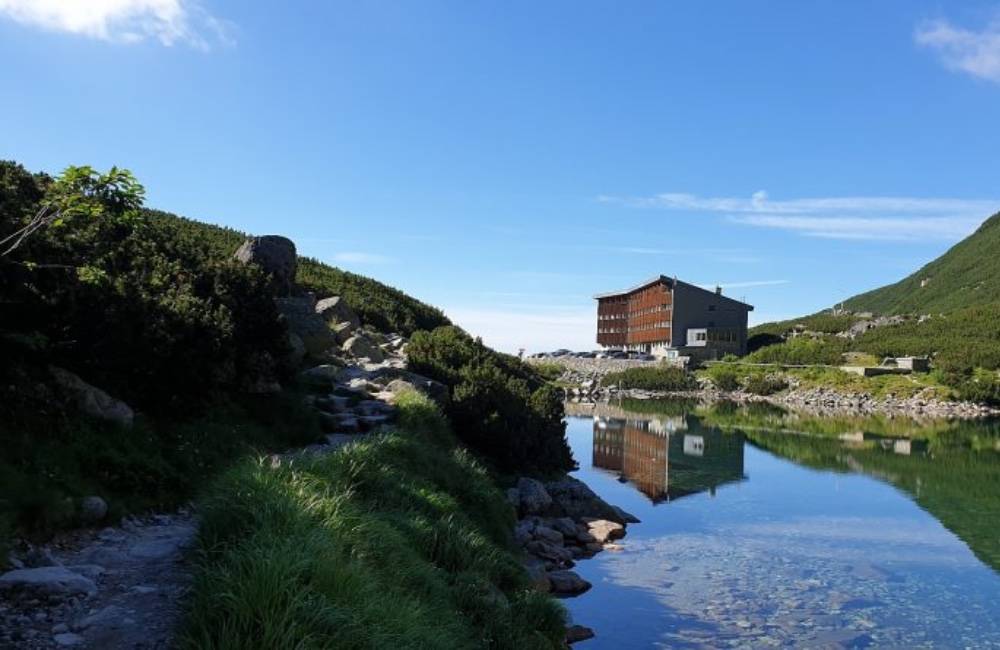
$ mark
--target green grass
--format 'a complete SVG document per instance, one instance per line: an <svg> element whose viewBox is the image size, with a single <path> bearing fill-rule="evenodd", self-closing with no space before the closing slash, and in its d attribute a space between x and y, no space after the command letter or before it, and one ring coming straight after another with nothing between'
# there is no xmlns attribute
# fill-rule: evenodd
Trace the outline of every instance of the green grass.
<svg viewBox="0 0 1000 650"><path fill-rule="evenodd" d="M199 487L242 454L293 447L315 441L320 433L314 414L302 404L301 395L293 393L275 396L261 396L222 403L202 416L178 421L139 419L131 430L77 416L17 411L0 421L0 437L4 450L0 460L0 538L5 520L10 528L29 535L43 535L62 527L77 525L75 502L80 496L99 495L108 501L112 518L128 513L153 508L171 508L193 497Z"/></svg>
<svg viewBox="0 0 1000 650"><path fill-rule="evenodd" d="M602 378L601 382L602 386L616 386L622 389L633 389L667 391L677 391L692 390L697 388L691 375L681 369L663 366L665 367L640 367L609 373Z"/></svg>
<svg viewBox="0 0 1000 650"><path fill-rule="evenodd" d="M203 499L200 564L181 645L198 649L416 648L561 648L566 617L560 604L532 589L509 544L514 515L487 471L456 443L441 413L424 397L411 393L400 400L400 420L396 429L329 454L275 467L267 461L247 460L225 474Z"/></svg>

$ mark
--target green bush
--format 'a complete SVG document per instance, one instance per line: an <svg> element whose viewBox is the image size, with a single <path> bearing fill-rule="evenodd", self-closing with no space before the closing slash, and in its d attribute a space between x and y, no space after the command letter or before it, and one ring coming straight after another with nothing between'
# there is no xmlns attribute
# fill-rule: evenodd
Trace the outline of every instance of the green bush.
<svg viewBox="0 0 1000 650"><path fill-rule="evenodd" d="M180 645L190 649L409 648L562 648L566 615L558 602L534 590L510 547L513 512L483 467L456 446L443 418L426 399L412 393L401 399L398 430L370 438L323 457L306 458L276 467L268 462L247 461L226 474L202 502L201 560Z"/></svg>
<svg viewBox="0 0 1000 650"><path fill-rule="evenodd" d="M645 367L630 368L622 371L609 373L602 378L601 382L602 386L616 386L622 389L634 389L660 391L685 391L697 388L696 383L691 375L682 369L673 367Z"/></svg>
<svg viewBox="0 0 1000 650"><path fill-rule="evenodd" d="M408 368L449 386L451 399L447 413L460 439L504 471L535 471L543 473L565 471L575 466L565 436L562 402L558 391L530 366L511 356L495 352L454 326L444 326L430 332L420 331L413 335L407 348Z"/></svg>
<svg viewBox="0 0 1000 650"><path fill-rule="evenodd" d="M990 404L995 406L1000 405L1000 375L995 371L989 371L978 368L972 375L957 385L959 399L980 403Z"/></svg>
<svg viewBox="0 0 1000 650"><path fill-rule="evenodd" d="M530 364L539 375L548 381L554 381L560 378L566 371L566 367L560 363L554 362L546 362L542 363Z"/></svg>
<svg viewBox="0 0 1000 650"><path fill-rule="evenodd" d="M746 357L745 361L751 363L764 363L790 365L840 365L842 354L848 350L847 340L833 337L818 338L798 337L782 343L761 348Z"/></svg>
<svg viewBox="0 0 1000 650"><path fill-rule="evenodd" d="M743 382L743 389L752 394L765 396L774 394L788 388L788 382L782 377L777 375L760 373L754 373L745 378Z"/></svg>
<svg viewBox="0 0 1000 650"><path fill-rule="evenodd" d="M716 364L711 366L707 369L706 374L717 389L724 391L736 391L740 388L739 375L735 367L725 365Z"/></svg>

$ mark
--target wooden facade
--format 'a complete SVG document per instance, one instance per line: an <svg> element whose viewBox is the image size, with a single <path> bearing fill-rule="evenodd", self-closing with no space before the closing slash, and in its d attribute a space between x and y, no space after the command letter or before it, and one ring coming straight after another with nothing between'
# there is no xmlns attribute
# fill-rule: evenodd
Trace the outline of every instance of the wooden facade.
<svg viewBox="0 0 1000 650"><path fill-rule="evenodd" d="M673 296L673 291L666 281L659 279L624 293L598 296L598 321L597 344L607 347L622 347L646 344L662 344L669 343L671 339Z"/></svg>

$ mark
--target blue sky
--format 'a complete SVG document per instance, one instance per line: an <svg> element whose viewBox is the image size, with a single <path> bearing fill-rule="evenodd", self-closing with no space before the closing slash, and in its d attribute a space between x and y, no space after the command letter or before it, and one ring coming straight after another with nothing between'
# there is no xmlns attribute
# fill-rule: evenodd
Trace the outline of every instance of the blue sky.
<svg viewBox="0 0 1000 650"><path fill-rule="evenodd" d="M755 305L754 322L811 313L849 295L899 279L948 248L1000 207L1000 2L877 2L488 2L250 3L227 0L0 0L1 156L53 173L70 164L129 167L146 184L150 206L260 234L286 233L305 254L387 282L443 309L459 323L500 349L593 348L595 293L627 287L660 272L706 286L717 283Z"/></svg>

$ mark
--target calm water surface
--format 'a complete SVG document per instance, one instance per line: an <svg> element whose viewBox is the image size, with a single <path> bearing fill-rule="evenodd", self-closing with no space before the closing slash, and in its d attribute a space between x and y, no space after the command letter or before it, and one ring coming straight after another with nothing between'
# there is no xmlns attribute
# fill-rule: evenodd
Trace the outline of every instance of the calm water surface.
<svg viewBox="0 0 1000 650"><path fill-rule="evenodd" d="M621 552L606 552L578 564L576 570L595 586L583 596L565 601L575 621L593 627L599 636L576 647L592 649L661 647L1000 648L1000 427L995 423L936 423L920 425L896 420L835 420L799 416L772 408L702 407L682 403L645 401L609 407L569 406L568 437L581 469L575 474L605 499L637 515L643 523L631 525Z"/></svg>

